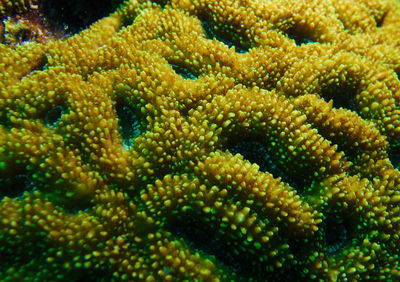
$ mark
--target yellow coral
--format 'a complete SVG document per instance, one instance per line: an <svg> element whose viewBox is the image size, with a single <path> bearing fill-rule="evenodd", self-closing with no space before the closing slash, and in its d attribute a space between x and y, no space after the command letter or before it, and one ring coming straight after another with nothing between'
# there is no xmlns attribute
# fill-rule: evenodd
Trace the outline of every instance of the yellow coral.
<svg viewBox="0 0 400 282"><path fill-rule="evenodd" d="M1 0L0 3L0 17L1 19L9 15L21 13L25 12L37 6L39 1L37 0L11 0L13 1L7 0Z"/></svg>
<svg viewBox="0 0 400 282"><path fill-rule="evenodd" d="M218 281L241 280L256 281L285 279L326 281L399 280L400 212L399 204L400 88L399 26L400 4L395 0L357 1L297 1L195 0L157 2L129 0L113 13L68 39L11 47L0 45L0 182L0 274L2 280L27 280L82 279L89 274L92 279L165 281L188 280ZM2 11L11 11L4 1Z"/></svg>

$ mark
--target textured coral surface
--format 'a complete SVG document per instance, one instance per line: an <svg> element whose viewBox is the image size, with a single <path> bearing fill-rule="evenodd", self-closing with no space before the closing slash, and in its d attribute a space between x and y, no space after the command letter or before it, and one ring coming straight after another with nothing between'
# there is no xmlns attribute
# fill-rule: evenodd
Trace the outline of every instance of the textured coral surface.
<svg viewBox="0 0 400 282"><path fill-rule="evenodd" d="M229 281L395 281L400 279L399 251L400 247L400 2L393 0L187 0L158 1L128 0L111 14L78 33L59 40L29 41L14 45L0 44L0 280L5 281ZM0 1L0 16L26 13L36 1Z"/></svg>

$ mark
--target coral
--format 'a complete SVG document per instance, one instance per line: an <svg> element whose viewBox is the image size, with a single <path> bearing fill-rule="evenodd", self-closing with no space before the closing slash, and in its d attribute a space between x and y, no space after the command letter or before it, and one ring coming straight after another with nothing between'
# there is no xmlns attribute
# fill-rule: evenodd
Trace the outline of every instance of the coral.
<svg viewBox="0 0 400 282"><path fill-rule="evenodd" d="M0 17L1 19L5 17L5 16L23 13L27 12L33 8L37 5L39 1L37 0L12 0L14 1L6 0L1 0L0 3Z"/></svg>
<svg viewBox="0 0 400 282"><path fill-rule="evenodd" d="M400 279L399 251L400 243L400 174L399 169L400 125L400 2L392 0L283 0L271 1L223 0L183 0L159 1L129 0L109 15L69 38L9 46L0 43L0 280L76 281L86 279L97 281L266 281L310 281L394 281Z"/></svg>
<svg viewBox="0 0 400 282"><path fill-rule="evenodd" d="M61 37L61 33L57 32L47 24L47 21L40 11L39 2L40 1L35 0L31 1L0 1L0 43L12 46L26 44L30 42L35 42L46 43Z"/></svg>

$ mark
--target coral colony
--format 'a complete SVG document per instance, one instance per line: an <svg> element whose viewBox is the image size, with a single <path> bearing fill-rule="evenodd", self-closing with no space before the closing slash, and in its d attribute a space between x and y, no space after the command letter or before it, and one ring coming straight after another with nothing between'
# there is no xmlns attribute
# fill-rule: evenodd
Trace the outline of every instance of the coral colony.
<svg viewBox="0 0 400 282"><path fill-rule="evenodd" d="M89 1L48 1L0 1L1 31L0 58L0 281L396 281L400 279L400 0L182 0L160 1L131 0L94 5Z"/></svg>

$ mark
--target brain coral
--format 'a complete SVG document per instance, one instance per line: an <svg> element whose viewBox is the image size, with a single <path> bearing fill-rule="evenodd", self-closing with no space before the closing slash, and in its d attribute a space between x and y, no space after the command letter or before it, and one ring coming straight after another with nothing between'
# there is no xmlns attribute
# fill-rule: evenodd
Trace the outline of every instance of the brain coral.
<svg viewBox="0 0 400 282"><path fill-rule="evenodd" d="M280 281L391 281L400 279L400 171L400 2L392 0L184 0L159 1L128 0L114 12L71 37L45 43L29 42L15 46L0 44L0 281L121 281ZM1 1L1 11L7 11L7 1Z"/></svg>

